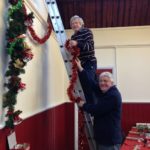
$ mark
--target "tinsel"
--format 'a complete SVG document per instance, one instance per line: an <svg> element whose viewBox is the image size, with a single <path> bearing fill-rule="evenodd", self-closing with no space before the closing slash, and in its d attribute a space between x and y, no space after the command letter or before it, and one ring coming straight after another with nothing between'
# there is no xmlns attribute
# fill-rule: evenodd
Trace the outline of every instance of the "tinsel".
<svg viewBox="0 0 150 150"><path fill-rule="evenodd" d="M52 29L50 24L48 24L48 28L47 26L48 30L46 34L43 38L40 38L35 32L35 31L32 26L28 26L28 29L33 39L39 43L40 44L42 44L46 42L49 38L51 34Z"/></svg>
<svg viewBox="0 0 150 150"><path fill-rule="evenodd" d="M67 40L65 46L67 50L71 53L72 57L72 73L70 81L69 86L67 89L67 93L69 98L72 102L77 102L77 103L81 101L82 100L81 97L75 97L74 92L75 85L77 80L78 72L77 72L78 70L76 62L76 60L80 53L80 49L78 47L74 47L70 48L69 45L69 41L71 40ZM79 113L79 150L86 150L85 147L86 149L85 144L85 138L86 140L84 129L85 128L84 123L84 116L83 111L80 110Z"/></svg>
<svg viewBox="0 0 150 150"><path fill-rule="evenodd" d="M36 33L33 27L33 23L32 18L33 20L32 16L26 16L26 20L25 24L26 24L31 35L33 39L34 40L39 44L43 44L44 43L48 40L50 36L52 31L52 27L50 23L48 22L47 32L44 37L40 38ZM24 4L24 13L27 14L26 8Z"/></svg>
<svg viewBox="0 0 150 150"><path fill-rule="evenodd" d="M68 89L67 88L67 93L69 97L69 99L73 102L78 102L83 99L80 98L82 97L75 97L74 92L75 85L77 80L78 72L76 71L78 71L76 62L76 58L78 57L80 53L80 49L77 47L70 48L69 45L69 40L67 40L65 46L67 50L71 53L72 57L72 62L71 60L72 64L72 73Z"/></svg>

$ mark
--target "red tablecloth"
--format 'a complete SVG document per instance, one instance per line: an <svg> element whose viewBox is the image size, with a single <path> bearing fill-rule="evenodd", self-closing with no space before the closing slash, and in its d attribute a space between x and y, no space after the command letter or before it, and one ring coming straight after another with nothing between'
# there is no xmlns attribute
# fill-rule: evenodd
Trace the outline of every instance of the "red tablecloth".
<svg viewBox="0 0 150 150"><path fill-rule="evenodd" d="M126 138L121 148L121 150L134 150L135 147L139 147L139 150L150 150L150 147L147 147L142 140L139 139L140 138L143 138L143 135L137 131L138 130L134 127L133 127ZM138 138L136 141L136 139L128 139L128 137Z"/></svg>

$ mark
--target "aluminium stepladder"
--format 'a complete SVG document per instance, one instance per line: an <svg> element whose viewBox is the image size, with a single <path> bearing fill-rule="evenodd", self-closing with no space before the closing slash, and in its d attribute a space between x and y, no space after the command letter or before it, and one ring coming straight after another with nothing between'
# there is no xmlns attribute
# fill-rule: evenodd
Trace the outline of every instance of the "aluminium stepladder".
<svg viewBox="0 0 150 150"><path fill-rule="evenodd" d="M71 59L70 61L71 56L66 50L65 46L64 46L66 42L67 38L62 21L60 15L57 5L56 1L54 0L45 0L45 2L47 6L48 11L54 31L56 35L56 36L60 49L64 62L65 66L67 71L68 77L71 77ZM96 146L93 133L93 126L91 116L85 112L84 111L85 125L85 130L89 146L90 150L96 150ZM79 96L83 99L85 100L84 94L81 86L79 80L78 80L75 87L75 95Z"/></svg>

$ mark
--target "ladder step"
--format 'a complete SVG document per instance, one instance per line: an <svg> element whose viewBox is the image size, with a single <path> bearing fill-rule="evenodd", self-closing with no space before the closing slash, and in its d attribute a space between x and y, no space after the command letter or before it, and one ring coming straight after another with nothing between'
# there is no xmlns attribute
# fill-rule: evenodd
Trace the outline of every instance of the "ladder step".
<svg viewBox="0 0 150 150"><path fill-rule="evenodd" d="M55 17L56 16L51 16L52 19L56 19L54 18L59 19L60 17L61 16L57 16Z"/></svg>
<svg viewBox="0 0 150 150"><path fill-rule="evenodd" d="M58 34L59 33L64 33L64 31L54 31Z"/></svg>

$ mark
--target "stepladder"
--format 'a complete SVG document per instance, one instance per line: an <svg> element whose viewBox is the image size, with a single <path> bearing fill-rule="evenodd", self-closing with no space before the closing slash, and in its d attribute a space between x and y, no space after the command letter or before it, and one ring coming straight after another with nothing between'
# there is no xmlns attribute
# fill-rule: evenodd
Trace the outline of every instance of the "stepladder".
<svg viewBox="0 0 150 150"><path fill-rule="evenodd" d="M68 77L71 78L71 77L72 69L71 71L72 66L71 61L71 55L66 49L65 44L67 40L67 35L66 35L62 20L60 16L59 10L58 9L57 4L55 0L45 0L45 2L47 6L47 8L49 15L53 28L54 32L55 32L58 44L60 48L60 50L64 64L65 65ZM93 129L93 122L91 117L88 113L84 112L84 116L81 121L84 123L85 131L86 136L90 150L96 150L96 146L94 138ZM84 101L85 99L85 97L80 83L78 78L75 86L74 93L75 95L81 97ZM79 145L79 140L83 137L79 137L80 133L79 134L78 132L74 134L76 134L78 133L75 145L75 150L81 149L76 145ZM78 131L80 132L79 129Z"/></svg>

